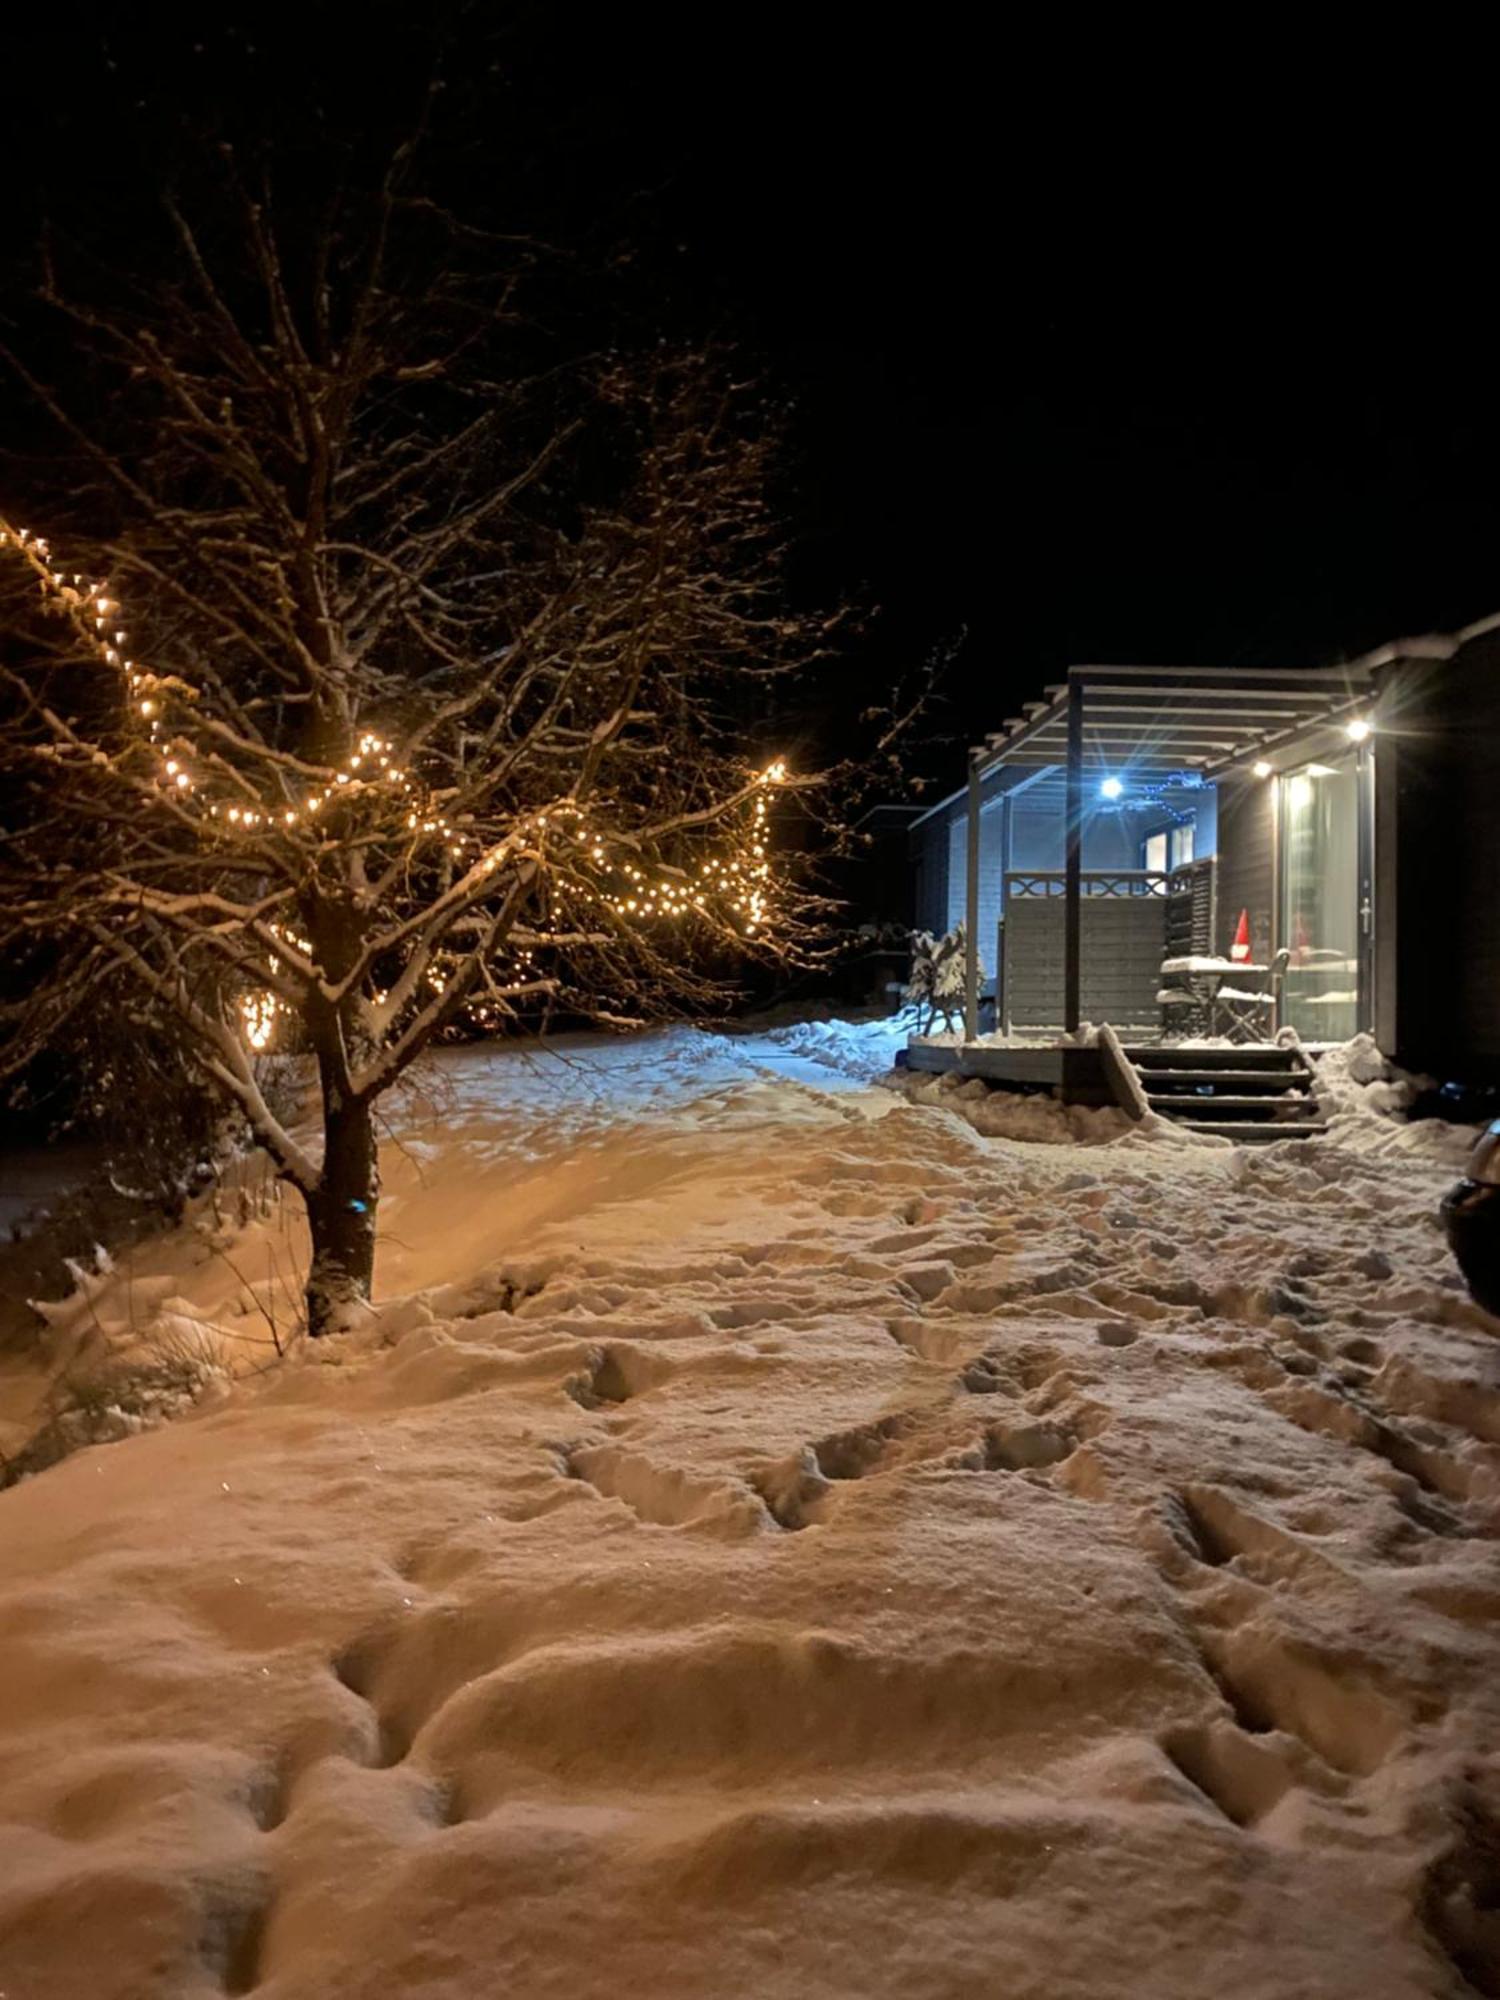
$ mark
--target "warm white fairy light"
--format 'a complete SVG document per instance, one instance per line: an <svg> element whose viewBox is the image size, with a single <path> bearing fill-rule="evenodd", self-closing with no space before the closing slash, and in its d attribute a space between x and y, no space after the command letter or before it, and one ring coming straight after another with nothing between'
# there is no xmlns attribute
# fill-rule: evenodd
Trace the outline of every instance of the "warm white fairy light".
<svg viewBox="0 0 1500 2000"><path fill-rule="evenodd" d="M151 739L163 752L166 746L158 743L165 693L176 692L190 708L198 693L175 677L157 676L123 653L129 636L125 626L114 623L123 608L103 580L87 581L79 574L68 575L50 566L48 542L0 516L0 549L12 548L28 563L43 595L64 614L105 665L122 672L133 695L135 712L151 725ZM395 762L392 742L366 730L341 768L325 767L324 782L359 794L394 785L407 794L416 790L408 773ZM303 799L263 800L223 812L219 801L207 800L208 818L228 822L237 831L276 824L290 831L325 803L320 792ZM162 796L181 806L183 795L198 791L198 780L181 758L162 758ZM451 834L445 820L423 821L424 830ZM189 741L189 759L202 763Z"/></svg>
<svg viewBox="0 0 1500 2000"><path fill-rule="evenodd" d="M765 926L770 907L769 888L771 869L767 857L768 807L765 791L788 780L786 760L778 759L757 774L751 812L749 859L712 857L699 863L701 885L690 889L685 880L662 876L652 882L635 864L625 863L619 869L628 885L618 893L604 899L612 909L627 916L670 917L699 914L706 910L705 889L727 897L728 906L742 918L745 935L753 935ZM595 861L604 859L604 849L596 843L590 853Z"/></svg>
<svg viewBox="0 0 1500 2000"><path fill-rule="evenodd" d="M102 664L123 677L128 712L145 724L141 737L157 759L157 795L176 812L196 810L209 837L337 838L327 821L336 802L341 826L353 812L362 831L369 809L394 792L401 802L405 836L414 852L424 847L450 864L467 864L471 873L486 879L508 861L540 854L596 880L592 890L573 880L588 901L631 923L714 919L716 912L749 938L765 929L771 908L767 793L789 779L785 759L775 759L753 777L747 841L699 861L697 879L659 863L650 873L631 858L626 842L592 826L587 806L566 799L519 818L509 834L488 846L454 826L398 760L393 741L366 729L341 763L318 768L315 789L271 799L213 797L203 780L208 763L191 733L191 714L199 692L174 675L158 674L128 655L129 629L106 580L90 581L52 567L48 542L0 517L0 549L12 549L28 564L44 598L65 615ZM257 1052L269 1047L286 1004L270 991L251 990L238 1003L246 1043ZM438 995L447 990L447 976L432 970L426 982ZM308 958L312 946L281 933ZM533 965L529 950L517 962L518 972Z"/></svg>

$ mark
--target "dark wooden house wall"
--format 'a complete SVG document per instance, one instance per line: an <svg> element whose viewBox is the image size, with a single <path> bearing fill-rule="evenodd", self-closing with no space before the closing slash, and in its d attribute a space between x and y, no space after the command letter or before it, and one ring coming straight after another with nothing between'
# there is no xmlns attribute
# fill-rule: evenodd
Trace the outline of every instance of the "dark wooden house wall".
<svg viewBox="0 0 1500 2000"><path fill-rule="evenodd" d="M1388 1051L1404 1067L1462 1081L1500 1081L1500 634L1489 633L1472 640L1447 662L1403 661L1389 674L1381 696L1377 739L1377 839L1394 840L1395 852L1378 871L1377 934L1387 955L1380 984L1395 1001ZM1390 765L1394 766L1394 811L1390 810Z"/></svg>
<svg viewBox="0 0 1500 2000"><path fill-rule="evenodd" d="M1217 841L1218 855L1216 949L1226 956L1234 938L1241 910L1248 911L1252 959L1266 964L1276 946L1274 816L1275 786L1267 781L1229 776L1219 781Z"/></svg>
<svg viewBox="0 0 1500 2000"><path fill-rule="evenodd" d="M939 812L919 824L910 835L914 880L913 922L917 928L939 934L945 929L948 896L949 816Z"/></svg>

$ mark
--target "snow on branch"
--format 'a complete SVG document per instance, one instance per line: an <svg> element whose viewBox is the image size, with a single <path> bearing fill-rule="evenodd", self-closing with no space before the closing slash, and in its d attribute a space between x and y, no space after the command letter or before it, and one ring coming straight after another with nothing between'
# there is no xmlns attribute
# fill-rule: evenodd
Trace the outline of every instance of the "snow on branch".
<svg viewBox="0 0 1500 2000"><path fill-rule="evenodd" d="M614 1024L717 1003L748 953L798 954L811 945L823 908L778 861L777 799L803 796L818 780L753 747L754 689L825 651L829 620L789 612L765 493L776 437L755 392L704 352L538 358L540 316L519 311L526 259L386 183L313 219L220 161L192 201L167 204L183 274L154 297L119 299L50 264L42 296L57 338L82 342L77 368L4 353L93 482L70 485L55 526L0 509L0 595L18 607L0 669L11 807L0 840L0 934L36 984L35 1030L11 1035L5 1061L23 1061L68 1010L63 989L122 977L167 1009L259 1131L271 1132L253 1089L253 1057L272 1045L312 1052L331 1103L381 1091L435 1038L460 1027L505 1029L540 1007ZM277 1158L302 1175L285 1133L269 1133Z"/></svg>

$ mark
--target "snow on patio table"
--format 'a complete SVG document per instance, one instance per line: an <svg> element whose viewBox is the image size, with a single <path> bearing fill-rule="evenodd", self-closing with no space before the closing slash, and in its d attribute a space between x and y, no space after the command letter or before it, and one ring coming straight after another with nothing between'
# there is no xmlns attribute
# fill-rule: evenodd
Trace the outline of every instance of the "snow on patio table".
<svg viewBox="0 0 1500 2000"><path fill-rule="evenodd" d="M1460 1295L1430 1213L1447 1167L1317 1143L1245 1152L1142 1144L1022 1145L855 1080L890 1044L821 1027L750 1038L667 1034L543 1064L469 1051L401 1112L378 1322L365 1342L315 1352L187 1422L75 1458L0 1498L0 1992L113 2000L255 1992L259 2000L510 1994L1175 1996L1435 1996L1494 1990L1500 1386L1492 1327ZM183 1240L153 1253L192 1311L220 1295Z"/></svg>

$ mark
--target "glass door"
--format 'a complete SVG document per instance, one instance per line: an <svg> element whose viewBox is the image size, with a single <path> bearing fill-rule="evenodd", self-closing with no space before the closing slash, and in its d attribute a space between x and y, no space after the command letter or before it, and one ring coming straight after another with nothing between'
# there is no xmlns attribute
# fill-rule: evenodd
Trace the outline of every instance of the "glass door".
<svg viewBox="0 0 1500 2000"><path fill-rule="evenodd" d="M1365 1025L1361 968L1369 927L1368 865L1361 807L1361 758L1352 751L1329 764L1311 763L1283 775L1280 782L1280 943L1289 952L1282 989L1281 1021L1312 1042L1346 1041Z"/></svg>

